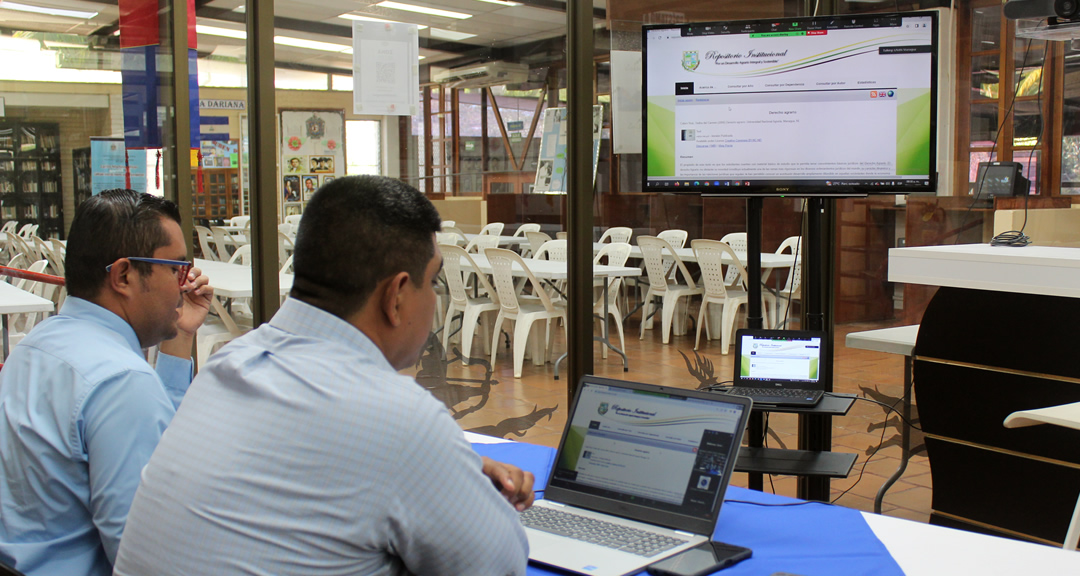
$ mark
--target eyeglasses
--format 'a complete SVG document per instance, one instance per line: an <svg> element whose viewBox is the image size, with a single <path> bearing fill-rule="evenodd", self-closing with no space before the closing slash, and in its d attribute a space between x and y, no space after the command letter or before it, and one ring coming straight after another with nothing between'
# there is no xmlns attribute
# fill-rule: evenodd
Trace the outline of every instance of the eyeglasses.
<svg viewBox="0 0 1080 576"><path fill-rule="evenodd" d="M183 286L188 278L188 274L193 264L192 262L175 260L153 258L137 257L127 257L128 260L142 262L152 264L156 264L170 266L174 267L173 271L177 274L179 286ZM113 263L106 267L106 272L111 271Z"/></svg>

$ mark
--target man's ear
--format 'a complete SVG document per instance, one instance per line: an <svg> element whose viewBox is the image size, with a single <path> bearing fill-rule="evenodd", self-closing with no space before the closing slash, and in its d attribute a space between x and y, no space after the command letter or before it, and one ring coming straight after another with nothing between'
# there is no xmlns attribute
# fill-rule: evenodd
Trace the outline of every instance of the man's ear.
<svg viewBox="0 0 1080 576"><path fill-rule="evenodd" d="M139 274L129 260L125 259L121 259L114 263L107 273L105 284L112 292L124 295L128 295L136 288L140 278Z"/></svg>
<svg viewBox="0 0 1080 576"><path fill-rule="evenodd" d="M385 284L385 288L381 299L383 311L388 323L393 327L397 327L401 325L402 321L401 314L405 293L404 289L407 283L411 281L409 273L402 271L391 277Z"/></svg>

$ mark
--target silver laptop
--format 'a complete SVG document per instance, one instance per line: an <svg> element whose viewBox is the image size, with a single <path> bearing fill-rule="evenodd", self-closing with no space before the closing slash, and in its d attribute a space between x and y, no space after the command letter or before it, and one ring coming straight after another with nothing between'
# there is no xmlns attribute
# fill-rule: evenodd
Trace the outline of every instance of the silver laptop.
<svg viewBox="0 0 1080 576"><path fill-rule="evenodd" d="M544 497L521 516L530 544L530 561L582 574L616 576L633 573L658 560L708 540L713 533L753 402L747 398L584 376L566 425Z"/></svg>

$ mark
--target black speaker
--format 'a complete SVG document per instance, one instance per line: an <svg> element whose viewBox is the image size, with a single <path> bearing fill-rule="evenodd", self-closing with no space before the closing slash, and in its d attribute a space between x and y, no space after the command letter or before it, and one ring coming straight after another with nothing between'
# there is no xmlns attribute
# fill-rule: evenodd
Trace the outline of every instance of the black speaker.
<svg viewBox="0 0 1080 576"><path fill-rule="evenodd" d="M1022 164L1018 162L980 162L978 168L978 173L975 184L974 193L980 198L986 198L1002 196L1023 196L1029 191L1030 181L1022 175Z"/></svg>
<svg viewBox="0 0 1080 576"><path fill-rule="evenodd" d="M1061 0L1008 0L1004 6L1004 14L1006 18L1013 19L1041 18L1055 16L1056 14L1056 8L1055 4ZM1068 0L1075 4L1077 0Z"/></svg>

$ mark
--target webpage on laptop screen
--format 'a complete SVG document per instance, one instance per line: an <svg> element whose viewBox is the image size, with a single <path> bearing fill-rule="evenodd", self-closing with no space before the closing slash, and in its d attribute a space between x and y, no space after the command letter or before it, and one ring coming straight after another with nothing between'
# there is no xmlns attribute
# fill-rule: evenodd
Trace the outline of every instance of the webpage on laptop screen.
<svg viewBox="0 0 1080 576"><path fill-rule="evenodd" d="M825 19L818 30L761 32L762 23L746 24L747 31L694 29L702 35L686 36L678 27L646 30L647 180L656 182L677 179L706 179L715 186L749 185L751 181L789 180L825 183L825 178L863 182L890 176L894 179L880 184L925 180L929 173L932 35L931 18L903 18L879 27L871 23Z"/></svg>
<svg viewBox="0 0 1080 576"><path fill-rule="evenodd" d="M778 339L758 338L751 335L743 335L741 345L740 378L744 380L814 382L819 379L819 361L821 346L821 339L816 337L805 339Z"/></svg>
<svg viewBox="0 0 1080 576"><path fill-rule="evenodd" d="M573 482L579 490L685 514L702 509L709 511L721 485L727 457L740 420L741 406L681 397L673 398L653 393L590 384L582 391L555 475L556 480Z"/></svg>

